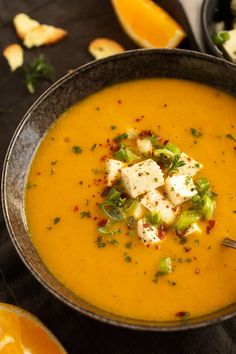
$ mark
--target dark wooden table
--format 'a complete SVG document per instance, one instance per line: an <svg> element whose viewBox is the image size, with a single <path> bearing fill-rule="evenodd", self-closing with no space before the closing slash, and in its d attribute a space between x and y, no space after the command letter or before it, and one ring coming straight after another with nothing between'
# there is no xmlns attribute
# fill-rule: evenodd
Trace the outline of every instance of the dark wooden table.
<svg viewBox="0 0 236 354"><path fill-rule="evenodd" d="M0 210L0 301L15 304L29 310L41 319L55 334L64 345L70 354L84 353L121 354L129 353L188 354L236 354L236 318L212 327L188 332L168 333L164 334L139 332L112 327L85 317L75 312L56 299L50 294L36 281L25 267L16 252L9 238L3 218L2 212ZM122 31L112 11L109 0L17 0L0 0L0 49L9 44L18 41L16 37L12 23L13 16L20 12L26 12L43 23L53 24L68 30L69 34L67 39L53 46L25 51L25 59L28 63L39 54L43 53L49 62L56 68L56 78L63 76L67 71L87 62L92 59L87 51L88 43L93 39L99 36L105 36L117 40L128 49L135 47ZM23 70L18 70L12 75L4 58L0 55L0 107L10 111L0 114L0 170L1 170L5 153L13 132L26 111L35 100L50 84L43 82L35 95L30 95L25 89ZM161 1L168 6L168 1ZM178 16L184 17L182 13Z"/></svg>

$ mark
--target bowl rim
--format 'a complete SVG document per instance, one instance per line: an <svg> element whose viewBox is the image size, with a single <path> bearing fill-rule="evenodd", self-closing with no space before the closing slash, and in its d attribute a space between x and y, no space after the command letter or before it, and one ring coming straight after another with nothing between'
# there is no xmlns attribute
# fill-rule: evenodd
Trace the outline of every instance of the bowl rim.
<svg viewBox="0 0 236 354"><path fill-rule="evenodd" d="M9 157L22 127L28 120L31 112L55 90L68 80L84 71L97 66L104 62L120 60L119 58L149 54L171 55L184 56L190 58L198 59L236 70L236 66L232 63L208 54L182 49L134 49L126 52L90 62L83 65L77 68L72 72L67 74L58 80L39 96L26 112L16 128L8 146L3 165L1 183L1 199L3 214L8 233L17 252L24 264L41 285L49 291L54 296L68 306L80 313L104 323L124 328L136 330L160 332L173 332L206 327L213 325L232 318L236 315L236 310L226 314L217 315L218 310L199 317L200 318L208 315L212 315L216 314L214 318L206 319L196 323L190 323L187 321L165 321L165 323L174 323L169 326L147 325L147 323L154 321L140 320L136 319L144 324L134 324L121 321L125 319L135 321L135 319L113 314L119 319L108 318L104 315L95 313L80 306L75 304L65 296L56 291L51 285L46 282L39 272L36 271L31 263L25 259L24 255L19 246L18 241L13 232L9 218L6 194L7 168ZM225 310L222 307L219 311ZM109 314L106 310L105 313ZM198 317L192 318L197 319Z"/></svg>

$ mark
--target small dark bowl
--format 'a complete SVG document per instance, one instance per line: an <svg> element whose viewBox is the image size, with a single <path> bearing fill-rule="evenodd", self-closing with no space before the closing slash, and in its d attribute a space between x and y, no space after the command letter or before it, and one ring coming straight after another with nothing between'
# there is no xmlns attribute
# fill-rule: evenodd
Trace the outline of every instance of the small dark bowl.
<svg viewBox="0 0 236 354"><path fill-rule="evenodd" d="M165 331L187 330L193 328L202 327L228 319L236 315L236 303L228 307L207 315L190 319L186 321L171 321L167 322L147 321L123 317L107 312L88 303L75 295L61 284L48 270L41 260L32 243L27 227L24 206L24 189L28 171L35 152L45 134L51 125L68 107L99 90L116 83L143 78L166 77L184 79L200 82L220 89L236 97L236 66L222 60L203 54L182 50L154 50L136 50L87 64L61 79L42 95L28 111L18 127L8 149L3 172L2 183L2 197L3 209L8 230L15 247L23 261L35 277L55 296L74 309L95 319L119 326L142 330Z"/></svg>
<svg viewBox="0 0 236 354"><path fill-rule="evenodd" d="M233 17L230 10L230 4L231 0L204 0L202 7L201 14L202 35L207 49L210 53L221 58L228 59L220 49L213 43L212 38L215 33L215 23L221 21L225 22L225 26L226 30L230 30Z"/></svg>

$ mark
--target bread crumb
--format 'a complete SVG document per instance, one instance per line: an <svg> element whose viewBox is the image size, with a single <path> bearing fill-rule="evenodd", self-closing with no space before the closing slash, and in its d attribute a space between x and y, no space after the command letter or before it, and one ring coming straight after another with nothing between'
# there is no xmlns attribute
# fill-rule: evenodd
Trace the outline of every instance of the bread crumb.
<svg viewBox="0 0 236 354"><path fill-rule="evenodd" d="M40 25L27 32L27 33L24 39L24 44L27 48L31 48L35 46L38 47L44 45L49 45L57 42L61 40L68 34L67 31L63 30L63 29L52 26L46 25Z"/></svg>
<svg viewBox="0 0 236 354"><path fill-rule="evenodd" d="M24 55L23 48L18 44L14 43L6 47L3 51L3 55L6 59L11 69L11 71L15 71L17 68L22 66L24 61Z"/></svg>
<svg viewBox="0 0 236 354"><path fill-rule="evenodd" d="M34 28L40 25L40 23L39 22L35 20L30 18L27 14L22 13L18 13L13 19L13 21L15 28L16 32L20 39L24 40L26 34Z"/></svg>
<svg viewBox="0 0 236 354"><path fill-rule="evenodd" d="M112 40L105 38L97 38L90 43L88 48L91 55L95 57L95 59L99 59L103 58L116 54L124 52L125 50L120 44Z"/></svg>

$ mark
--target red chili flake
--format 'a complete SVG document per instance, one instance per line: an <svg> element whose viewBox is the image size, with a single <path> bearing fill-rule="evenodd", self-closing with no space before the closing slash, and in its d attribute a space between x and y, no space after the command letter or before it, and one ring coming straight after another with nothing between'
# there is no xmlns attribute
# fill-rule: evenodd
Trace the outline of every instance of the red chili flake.
<svg viewBox="0 0 236 354"><path fill-rule="evenodd" d="M200 269L199 268L195 268L195 272L194 270L195 274L199 274L200 273Z"/></svg>
<svg viewBox="0 0 236 354"><path fill-rule="evenodd" d="M236 150L236 146L235 145L234 150Z"/></svg>
<svg viewBox="0 0 236 354"><path fill-rule="evenodd" d="M162 144L167 145L169 141L170 140L164 140L164 143Z"/></svg>
<svg viewBox="0 0 236 354"><path fill-rule="evenodd" d="M107 155L105 155L101 157L101 161L105 161L107 159Z"/></svg>
<svg viewBox="0 0 236 354"><path fill-rule="evenodd" d="M192 258L195 260L197 260L197 257L195 256Z"/></svg>
<svg viewBox="0 0 236 354"><path fill-rule="evenodd" d="M210 232L211 232L214 227L216 223L216 221L214 220L209 220L208 223L208 225L206 229L208 235Z"/></svg>
<svg viewBox="0 0 236 354"><path fill-rule="evenodd" d="M145 228L147 228L151 226L147 223L144 223L143 226Z"/></svg>
<svg viewBox="0 0 236 354"><path fill-rule="evenodd" d="M160 240L163 240L165 237L165 232L163 228L162 228L158 230L158 236Z"/></svg>
<svg viewBox="0 0 236 354"><path fill-rule="evenodd" d="M191 251L191 248L189 247L184 247L184 252L186 253Z"/></svg>
<svg viewBox="0 0 236 354"><path fill-rule="evenodd" d="M150 246L150 244L147 244L146 247L149 248Z"/></svg>
<svg viewBox="0 0 236 354"><path fill-rule="evenodd" d="M188 317L189 316L189 312L184 311L180 311L176 313L175 316L182 318L184 317Z"/></svg>
<svg viewBox="0 0 236 354"><path fill-rule="evenodd" d="M119 146L116 142L112 142L114 143L110 144L110 150L114 152L118 151L119 150Z"/></svg>
<svg viewBox="0 0 236 354"><path fill-rule="evenodd" d="M98 218L99 217L94 217L92 218L96 221Z"/></svg>
<svg viewBox="0 0 236 354"><path fill-rule="evenodd" d="M145 130L147 131L142 131L139 135L139 137L143 138L144 137L150 137L154 135L154 132L151 130Z"/></svg>
<svg viewBox="0 0 236 354"><path fill-rule="evenodd" d="M119 105L120 104L123 102L120 100L117 101Z"/></svg>
<svg viewBox="0 0 236 354"><path fill-rule="evenodd" d="M102 196L103 198L107 196L112 188L113 187L108 186L106 187L105 187L101 194L101 198Z"/></svg>
<svg viewBox="0 0 236 354"><path fill-rule="evenodd" d="M106 143L110 143L110 139L105 140L108 142Z"/></svg>
<svg viewBox="0 0 236 354"><path fill-rule="evenodd" d="M105 219L101 219L97 224L99 227L103 227L107 224L108 220L104 218Z"/></svg>
<svg viewBox="0 0 236 354"><path fill-rule="evenodd" d="M74 212L75 210L75 212L79 210L79 207L76 205L73 210Z"/></svg>
<svg viewBox="0 0 236 354"><path fill-rule="evenodd" d="M37 175L41 175L41 172L37 172Z"/></svg>
<svg viewBox="0 0 236 354"><path fill-rule="evenodd" d="M154 247L158 250L160 250L161 246L159 245L157 245Z"/></svg>
<svg viewBox="0 0 236 354"><path fill-rule="evenodd" d="M66 143L70 141L70 138L69 137L65 137L64 139L64 143L65 141Z"/></svg>

